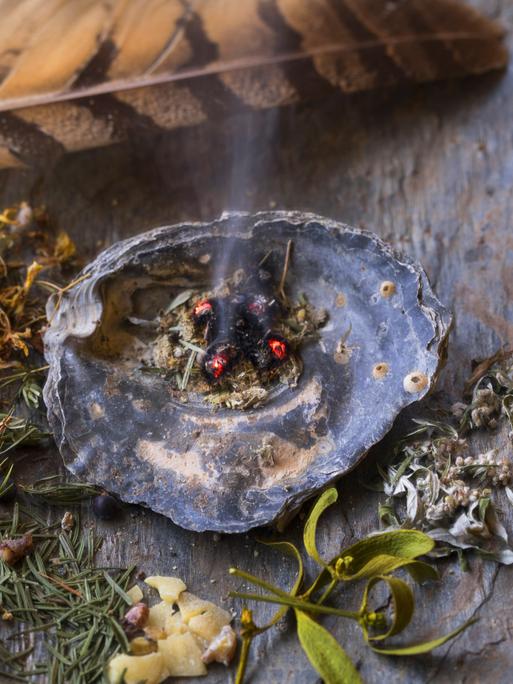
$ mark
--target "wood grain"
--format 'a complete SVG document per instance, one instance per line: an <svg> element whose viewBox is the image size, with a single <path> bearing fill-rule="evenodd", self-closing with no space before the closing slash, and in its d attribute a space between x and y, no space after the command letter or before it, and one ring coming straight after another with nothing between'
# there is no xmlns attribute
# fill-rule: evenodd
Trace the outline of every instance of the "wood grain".
<svg viewBox="0 0 513 684"><path fill-rule="evenodd" d="M441 299L455 310L456 324L440 391L457 399L470 369L470 360L493 353L502 342L513 343L513 246L510 227L513 208L511 122L513 118L513 73L504 75L343 97L335 93L318 106L241 113L224 121L162 134L157 140L139 135L127 143L65 156L52 167L0 172L0 206L24 199L47 205L52 217L75 238L83 251L91 255L102 245L155 226L185 219L209 219L226 209L296 208L313 211L371 229L423 262ZM462 573L456 562L441 563L442 583L417 590L418 616L410 631L412 641L435 633L440 627L448 630L473 614L481 620L453 643L426 657L400 660L374 656L363 645L357 629L348 623L326 621L354 659L367 683L510 683L513 664L511 593L513 589L513 570L472 558L470 573ZM133 508L116 524L98 524L85 507L84 523L96 525L107 537L102 556L112 564L136 561L145 571L183 575L192 590L220 602L235 585L225 571L230 564L259 572L283 586L292 579L290 563L257 544L255 535L221 538L185 532L160 516ZM377 496L360 487L385 449L381 446L350 476L339 483L340 501L322 526L321 545L331 551L375 529ZM318 681L290 632L275 630L259 640L250 669L252 684L313 684ZM57 453L32 452L24 461L27 478L59 464ZM490 9L510 28L513 24L513 1L474 0L477 8ZM475 450L498 446L512 454L505 432L476 439ZM225 683L234 675L218 667L206 682ZM509 532L513 535L513 519L506 502L502 502ZM356 606L359 588L347 590L345 601ZM295 521L286 535L299 539L300 521ZM269 610L258 608L258 615L269 616Z"/></svg>

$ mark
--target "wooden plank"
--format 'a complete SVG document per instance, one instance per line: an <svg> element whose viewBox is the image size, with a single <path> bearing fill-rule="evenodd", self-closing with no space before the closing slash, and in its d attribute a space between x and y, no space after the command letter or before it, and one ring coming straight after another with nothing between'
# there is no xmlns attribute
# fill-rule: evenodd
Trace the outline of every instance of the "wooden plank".
<svg viewBox="0 0 513 684"><path fill-rule="evenodd" d="M463 81L347 97L337 95L319 106L241 115L224 122L166 134L157 141L144 140L68 156L46 171L14 170L0 174L0 206L27 198L32 204L46 203L51 216L74 237L83 252L92 255L103 245L155 226L187 219L209 219L228 209L296 208L310 210L371 229L423 262L441 299L456 310L456 324L440 389L457 399L472 359L492 353L501 343L513 343L513 202L511 128L513 117L513 74ZM509 570L475 558L465 575L454 562L441 564L443 583L417 590L418 615L410 631L412 640L454 627L470 615L480 615L482 620L450 645L429 656L405 660L374 657L364 645L354 624L326 621L360 668L365 682L509 682L513 658L511 646L513 610L508 599L513 587L513 577ZM99 524L85 508L83 517L107 536L102 555L113 564L135 562L146 572L184 576L191 590L216 601L223 600L229 590L239 586L226 572L230 564L259 571L269 579L284 586L291 580L290 562L257 545L258 533L219 539L182 530L162 517L134 507L116 524ZM340 483L340 501L322 526L322 547L332 551L377 528L376 496L359 486L383 451L377 448L364 464ZM276 630L259 639L249 671L253 683L311 684L317 680L290 631ZM501 445L508 449L507 434L475 443L475 449ZM210 683L231 681L222 666L212 669ZM512 16L512 0L494 3L504 20ZM355 607L361 588L348 588L344 598ZM286 535L299 539L300 521L294 521ZM59 459L51 450L46 455L51 468ZM272 611L264 606L256 612L264 618Z"/></svg>

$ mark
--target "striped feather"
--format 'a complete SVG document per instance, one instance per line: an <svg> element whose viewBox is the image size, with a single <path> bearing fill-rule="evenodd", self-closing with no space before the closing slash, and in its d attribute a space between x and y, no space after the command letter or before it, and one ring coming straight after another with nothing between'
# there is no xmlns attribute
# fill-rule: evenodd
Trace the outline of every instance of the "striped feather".
<svg viewBox="0 0 513 684"><path fill-rule="evenodd" d="M0 46L0 166L30 164L51 155L117 142L141 131L152 133L198 123L239 110L281 106L337 90L352 92L410 82L419 82L475 74L504 67L508 60L499 26L458 0L241 0L24 0L0 0Z"/></svg>

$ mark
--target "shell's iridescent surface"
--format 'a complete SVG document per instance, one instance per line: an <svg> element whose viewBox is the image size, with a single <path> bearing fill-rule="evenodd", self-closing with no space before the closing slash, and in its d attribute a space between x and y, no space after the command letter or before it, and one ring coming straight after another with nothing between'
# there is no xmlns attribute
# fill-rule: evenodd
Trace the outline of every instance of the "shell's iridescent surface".
<svg viewBox="0 0 513 684"><path fill-rule="evenodd" d="M44 391L50 422L67 467L81 478L101 485L127 501L142 503L189 529L241 532L286 515L323 486L350 470L387 431L402 408L426 395L437 379L451 318L433 295L423 269L407 258L396 254L375 236L317 216L292 212L229 214L210 224L186 224L161 228L117 244L102 253L84 272L90 275L65 296L45 337L50 374ZM140 369L148 347L148 332L126 322L131 318L151 320L181 289L207 287L217 265L229 258L231 268L249 266L271 249L282 255L288 240L294 240L294 255L288 277L288 289L292 297L304 291L314 306L329 308L330 318L317 340L301 349L304 368L298 387L277 386L267 405L244 411L224 409L217 411L192 394L185 403L177 401L164 378Z"/></svg>

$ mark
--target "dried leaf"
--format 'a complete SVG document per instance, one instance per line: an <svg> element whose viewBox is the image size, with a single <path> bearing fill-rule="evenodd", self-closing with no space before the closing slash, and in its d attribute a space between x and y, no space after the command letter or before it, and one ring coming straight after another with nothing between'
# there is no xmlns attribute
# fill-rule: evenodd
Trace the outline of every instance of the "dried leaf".
<svg viewBox="0 0 513 684"><path fill-rule="evenodd" d="M380 522L385 526L389 526L394 525L398 527L400 524L395 512L395 507L391 502L388 502L379 504L378 509L378 515Z"/></svg>
<svg viewBox="0 0 513 684"><path fill-rule="evenodd" d="M296 610L297 628L299 641L311 664L321 677L325 684L363 684L360 676L349 658L341 646L329 632L302 611Z"/></svg>
<svg viewBox="0 0 513 684"><path fill-rule="evenodd" d="M194 292L193 290L184 290L175 296L171 302L164 311L164 315L169 313L178 307L182 305L188 301L192 296Z"/></svg>
<svg viewBox="0 0 513 684"><path fill-rule="evenodd" d="M54 248L54 258L60 263L64 263L70 260L76 253L76 246L73 242L70 237L65 231L61 231L57 237Z"/></svg>
<svg viewBox="0 0 513 684"><path fill-rule="evenodd" d="M43 270L43 266L36 261L33 261L28 268L25 280L23 287L25 294L29 291L36 279L38 274Z"/></svg>
<svg viewBox="0 0 513 684"><path fill-rule="evenodd" d="M486 508L484 521L488 528L488 529L492 534L501 539L507 544L509 543L508 535L506 529L499 520L494 506L488 505Z"/></svg>
<svg viewBox="0 0 513 684"><path fill-rule="evenodd" d="M483 378L493 365L497 363L505 360L513 355L513 350L508 350L500 349L492 355L480 361L474 369L471 375L466 382L464 388L464 395L468 395L472 393L472 389L481 378Z"/></svg>
<svg viewBox="0 0 513 684"><path fill-rule="evenodd" d="M414 525L421 519L422 515L423 506L416 488L409 480L409 478L402 476L401 481L406 490L406 526Z"/></svg>

